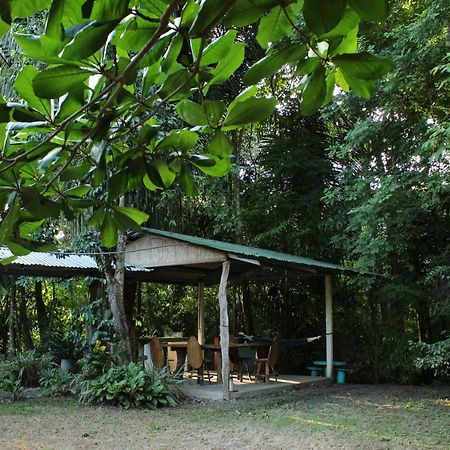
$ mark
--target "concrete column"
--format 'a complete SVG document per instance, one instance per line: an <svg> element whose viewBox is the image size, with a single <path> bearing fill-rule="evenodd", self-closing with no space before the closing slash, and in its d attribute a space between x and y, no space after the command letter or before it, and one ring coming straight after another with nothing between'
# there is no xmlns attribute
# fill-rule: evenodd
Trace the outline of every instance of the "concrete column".
<svg viewBox="0 0 450 450"><path fill-rule="evenodd" d="M331 275L326 274L325 277L325 300L326 322L326 360L327 364L326 369L326 376L332 379L333 375L333 329L332 306L332 280Z"/></svg>
<svg viewBox="0 0 450 450"><path fill-rule="evenodd" d="M204 344L205 336L205 320L204 297L204 283L198 283L198 316L197 314L198 322L198 330L197 335L199 344L202 345Z"/></svg>

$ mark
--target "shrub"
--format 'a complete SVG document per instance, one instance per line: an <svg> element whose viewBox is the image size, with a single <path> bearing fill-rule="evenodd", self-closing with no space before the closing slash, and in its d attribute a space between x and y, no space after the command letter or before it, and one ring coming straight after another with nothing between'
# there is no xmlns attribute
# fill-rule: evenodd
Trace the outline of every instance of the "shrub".
<svg viewBox="0 0 450 450"><path fill-rule="evenodd" d="M49 368L53 364L51 355L47 354L41 355L34 350L28 352L22 353L1 362L0 363L0 379L8 378L11 376L18 378L20 373L22 372L21 381L23 386L38 386L41 371Z"/></svg>
<svg viewBox="0 0 450 450"><path fill-rule="evenodd" d="M60 368L54 368L46 369L41 372L40 384L44 389L44 394L49 395L64 396L74 394L74 390L72 385L75 378L75 376L68 372Z"/></svg>
<svg viewBox="0 0 450 450"><path fill-rule="evenodd" d="M111 366L111 356L101 344L97 343L93 350L88 352L84 357L77 361L77 365L86 378L94 378L100 376L105 370L105 368Z"/></svg>
<svg viewBox="0 0 450 450"><path fill-rule="evenodd" d="M445 381L450 381L450 338L431 344L429 344L422 342L410 342L410 347L419 354L414 361L414 366L418 369L424 371L430 371L435 378Z"/></svg>
<svg viewBox="0 0 450 450"><path fill-rule="evenodd" d="M74 331L68 331L68 332L61 334L56 333L50 336L49 341L49 346L50 352L55 360L59 363L63 359L69 359L74 362L82 356L82 352L85 344L84 340L78 332Z"/></svg>
<svg viewBox="0 0 450 450"><path fill-rule="evenodd" d="M12 394L14 401L18 399L23 389L22 386L22 381L23 369L21 369L17 375L13 372L6 376L0 380L0 385L1 389Z"/></svg>
<svg viewBox="0 0 450 450"><path fill-rule="evenodd" d="M80 394L79 398L82 403L103 403L121 406L127 409L131 407L141 407L148 408L164 406L176 406L181 396L180 382L175 376L171 374L167 368L161 369L145 369L140 365L136 363L129 363L129 364L111 368L99 377L95 379L88 381L86 386Z"/></svg>

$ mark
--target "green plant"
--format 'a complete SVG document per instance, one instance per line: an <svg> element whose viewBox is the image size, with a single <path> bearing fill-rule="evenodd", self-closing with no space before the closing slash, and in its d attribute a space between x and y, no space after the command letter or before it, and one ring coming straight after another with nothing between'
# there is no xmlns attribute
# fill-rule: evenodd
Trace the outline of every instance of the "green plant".
<svg viewBox="0 0 450 450"><path fill-rule="evenodd" d="M410 348L420 354L414 360L414 366L418 369L424 371L430 371L435 378L445 381L450 381L450 338L430 344L423 342L410 342Z"/></svg>
<svg viewBox="0 0 450 450"><path fill-rule="evenodd" d="M85 341L79 333L75 331L69 331L63 334L53 334L49 339L49 345L50 351L56 361L59 362L63 359L70 359L75 362L81 357L83 348L85 347Z"/></svg>
<svg viewBox="0 0 450 450"><path fill-rule="evenodd" d="M123 407L127 409L131 407L141 407L148 408L164 406L176 406L181 396L180 381L173 376L167 369L145 369L140 365L136 363L128 363L130 364L111 368L99 377L88 382L85 388L80 394L79 399L81 403L105 403Z"/></svg>
<svg viewBox="0 0 450 450"><path fill-rule="evenodd" d="M110 365L111 359L111 355L104 349L97 345L94 349L88 353L82 358L78 360L77 365L80 369L83 374L86 378L92 378L100 376L104 372L106 367Z"/></svg>
<svg viewBox="0 0 450 450"><path fill-rule="evenodd" d="M21 373L21 381L23 386L38 386L41 371L49 368L53 363L51 354L45 354L41 355L34 350L33 351L21 353L16 356L0 362L0 379L8 378L11 376L17 379Z"/></svg>
<svg viewBox="0 0 450 450"><path fill-rule="evenodd" d="M74 394L72 384L74 380L75 376L68 372L59 368L50 368L45 370L41 372L40 384L44 389L44 393L47 395L59 395L64 396Z"/></svg>
<svg viewBox="0 0 450 450"><path fill-rule="evenodd" d="M19 398L22 391L23 390L22 383L23 367L18 374L12 372L6 377L0 380L0 386L3 390L12 394L15 401Z"/></svg>

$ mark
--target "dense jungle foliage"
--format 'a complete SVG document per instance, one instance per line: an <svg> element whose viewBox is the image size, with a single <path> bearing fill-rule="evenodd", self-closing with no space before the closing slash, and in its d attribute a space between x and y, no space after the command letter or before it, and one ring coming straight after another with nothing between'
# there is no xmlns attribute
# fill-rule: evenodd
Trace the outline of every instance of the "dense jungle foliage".
<svg viewBox="0 0 450 450"><path fill-rule="evenodd" d="M426 383L450 378L450 105L450 9L447 0L391 0L387 20L379 24L364 20L359 25L358 52L377 54L394 63L391 71L375 85L371 99L358 97L358 88L345 93L345 80L332 89L329 105L305 115L305 103L297 88L297 77L314 75L317 63L307 58L294 75L290 66L281 63L279 70L257 80L259 97L276 97L279 102L274 114L245 122L240 128L227 130L234 151L229 172L221 177L207 177L209 164L195 163L201 171L189 172L189 183L178 181L163 191L136 184L125 193L125 205L147 214L139 217L146 226L246 244L333 262L378 274L378 276L336 277L334 284L335 358L350 362L350 381L358 382ZM0 300L0 349L4 355L35 349L44 353L65 339L75 360L84 358L113 328L101 285L90 280L4 279ZM259 281L234 284L229 288L230 332L290 338L325 334L324 289L323 278L300 278L289 272ZM124 290L130 306L127 315L135 335L164 334L168 328L188 336L196 334L197 309L196 288L139 283ZM59 231L65 236L58 243L78 252L99 248L99 228L105 229L105 220L88 230L92 210L80 213L75 221L54 217L46 220L40 239L52 243ZM266 54L257 25L250 23L241 28L235 44L245 40L247 48L242 66L220 84L211 86L212 96L228 103L247 87L249 69ZM0 94L8 101L19 100L10 83L26 65L33 63L7 34L1 40ZM290 350L282 355L281 370L302 374L313 359L324 359L325 339L300 350ZM215 287L205 289L207 340L218 336L218 306ZM158 121L166 131L183 125L171 104L158 109ZM22 28L42 30L43 18L35 17L19 23ZM216 161L230 158L219 152L210 157ZM12 297L16 308L11 312Z"/></svg>

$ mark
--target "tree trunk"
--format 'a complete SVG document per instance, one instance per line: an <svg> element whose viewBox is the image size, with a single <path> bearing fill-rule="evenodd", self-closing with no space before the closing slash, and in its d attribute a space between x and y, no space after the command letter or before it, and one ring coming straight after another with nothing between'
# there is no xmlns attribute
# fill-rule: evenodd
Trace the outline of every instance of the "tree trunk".
<svg viewBox="0 0 450 450"><path fill-rule="evenodd" d="M42 289L42 281L35 281L35 301L38 323L39 332L40 338L40 345L44 348L46 348L48 339L49 326L49 322L47 313L45 305L43 300Z"/></svg>
<svg viewBox="0 0 450 450"><path fill-rule="evenodd" d="M15 340L16 338L15 316L16 308L16 287L15 278L12 278L10 288L10 305L8 321L9 325L9 356L15 356L16 352Z"/></svg>
<svg viewBox="0 0 450 450"><path fill-rule="evenodd" d="M20 308L20 321L22 328L22 334L24 345L27 350L33 350L33 343L31 333L31 328L30 321L27 314L27 305L25 289L23 286L19 286Z"/></svg>
<svg viewBox="0 0 450 450"><path fill-rule="evenodd" d="M104 262L107 285L106 287L108 300L112 315L116 337L120 340L123 348L125 360L129 362L133 360L133 351L129 333L129 329L126 316L124 304L124 290L125 268L125 255L126 237L123 233L119 232L116 250L116 254L115 258L111 255L104 255Z"/></svg>
<svg viewBox="0 0 450 450"><path fill-rule="evenodd" d="M230 261L225 261L222 265L222 273L220 282L218 295L220 310L220 340L222 360L222 365L221 369L222 373L223 391L223 399L227 401L230 400L229 379L229 324L227 300L226 292L228 276L230 267Z"/></svg>
<svg viewBox="0 0 450 450"><path fill-rule="evenodd" d="M427 302L425 298L420 298L416 304L416 310L418 319L419 333L419 340L430 343L433 342L433 330L431 325L431 321L429 311L429 307Z"/></svg>
<svg viewBox="0 0 450 450"><path fill-rule="evenodd" d="M241 212L240 189L240 168L241 152L242 136L242 132L233 131L232 134L232 139L234 146L235 165L235 169L232 174L232 187L235 213L236 221L236 242L241 244L242 238L242 217Z"/></svg>
<svg viewBox="0 0 450 450"><path fill-rule="evenodd" d="M372 338L373 358L373 374L374 378L373 382L378 385L379 381L379 372L380 350L380 342L379 335L380 337L379 322L378 305L374 295L372 299L369 294L370 313L373 339Z"/></svg>
<svg viewBox="0 0 450 450"><path fill-rule="evenodd" d="M124 299L124 307L129 333L130 340L131 342L133 359L136 359L138 347L137 344L135 313L136 298L137 292L137 282L133 281L129 282L125 282Z"/></svg>

